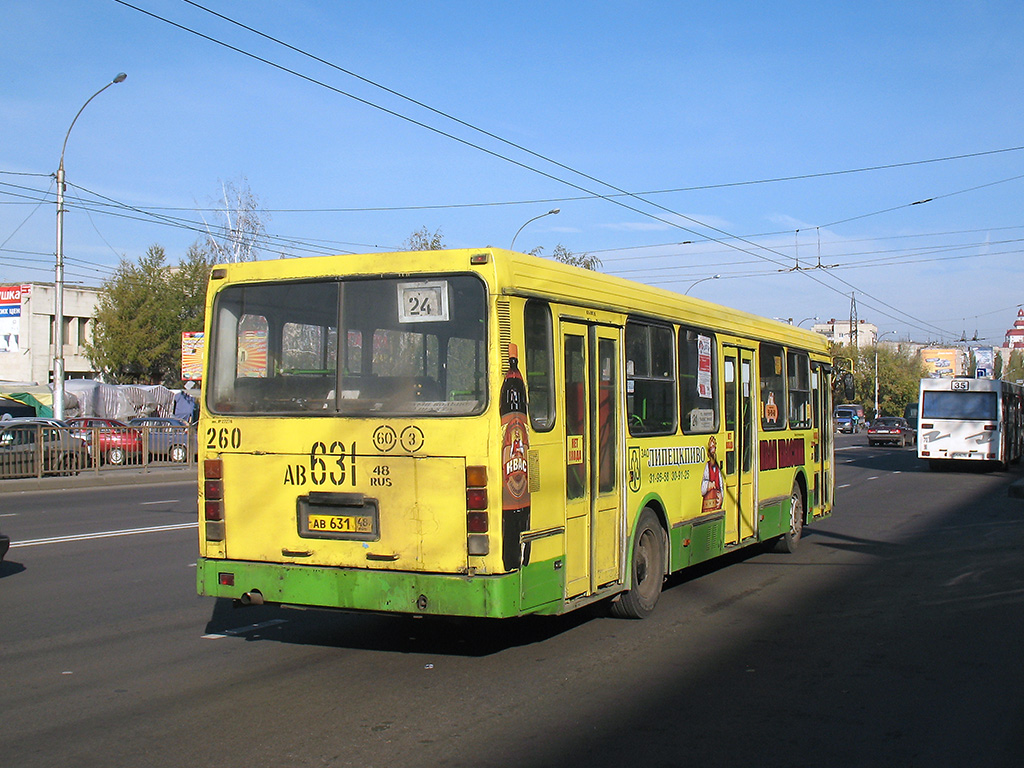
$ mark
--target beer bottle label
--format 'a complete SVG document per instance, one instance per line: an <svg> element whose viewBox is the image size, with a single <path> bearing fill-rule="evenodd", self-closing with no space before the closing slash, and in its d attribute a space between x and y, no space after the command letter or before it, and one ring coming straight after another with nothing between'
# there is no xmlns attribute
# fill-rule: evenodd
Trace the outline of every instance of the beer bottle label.
<svg viewBox="0 0 1024 768"><path fill-rule="evenodd" d="M530 502L527 454L529 437L524 414L517 412L509 412L502 417L502 429L503 435L501 456L503 485L502 504L504 510L516 509L529 506Z"/></svg>

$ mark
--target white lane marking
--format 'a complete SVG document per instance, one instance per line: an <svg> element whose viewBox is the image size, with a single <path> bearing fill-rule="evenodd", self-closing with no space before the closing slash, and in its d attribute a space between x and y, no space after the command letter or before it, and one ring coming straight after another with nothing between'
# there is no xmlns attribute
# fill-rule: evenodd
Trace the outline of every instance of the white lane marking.
<svg viewBox="0 0 1024 768"><path fill-rule="evenodd" d="M185 523L150 527L118 530L45 538L11 542L10 549L60 543L75 542L95 539L119 537L125 536L198 528L198 522Z"/></svg>
<svg viewBox="0 0 1024 768"><path fill-rule="evenodd" d="M851 484L844 484L839 486L837 486L841 489L851 487Z"/></svg>
<svg viewBox="0 0 1024 768"><path fill-rule="evenodd" d="M5 517L14 517L18 515L20 513L2 513L4 514L0 514L0 518Z"/></svg>
<svg viewBox="0 0 1024 768"><path fill-rule="evenodd" d="M147 502L140 502L140 505L154 505L176 503L180 500L174 499L172 500L151 501Z"/></svg>

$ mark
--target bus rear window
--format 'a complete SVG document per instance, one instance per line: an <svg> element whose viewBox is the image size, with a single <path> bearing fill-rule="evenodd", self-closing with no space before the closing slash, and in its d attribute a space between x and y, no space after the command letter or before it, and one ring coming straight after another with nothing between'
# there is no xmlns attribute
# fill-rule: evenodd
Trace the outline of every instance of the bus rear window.
<svg viewBox="0 0 1024 768"><path fill-rule="evenodd" d="M207 378L207 402L212 412L240 414L367 415L467 415L481 412L487 404L486 357L486 291L482 282L471 275L428 278L339 280L231 285L219 292L214 307Z"/></svg>
<svg viewBox="0 0 1024 768"><path fill-rule="evenodd" d="M998 418L998 401L996 392L923 391L920 409L920 419L988 420L993 421Z"/></svg>

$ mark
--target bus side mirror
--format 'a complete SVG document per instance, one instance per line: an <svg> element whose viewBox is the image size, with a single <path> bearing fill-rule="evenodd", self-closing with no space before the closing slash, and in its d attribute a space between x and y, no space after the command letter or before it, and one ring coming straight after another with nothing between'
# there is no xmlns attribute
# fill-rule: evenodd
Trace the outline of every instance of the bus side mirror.
<svg viewBox="0 0 1024 768"><path fill-rule="evenodd" d="M855 396L855 385L853 373L847 372L843 376L843 384L846 401L851 401Z"/></svg>

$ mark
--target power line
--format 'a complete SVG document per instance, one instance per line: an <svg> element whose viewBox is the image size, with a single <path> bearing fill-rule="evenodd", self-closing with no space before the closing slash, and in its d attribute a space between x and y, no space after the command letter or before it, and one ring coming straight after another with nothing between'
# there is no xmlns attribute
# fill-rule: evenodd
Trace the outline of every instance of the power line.
<svg viewBox="0 0 1024 768"><path fill-rule="evenodd" d="M639 214L698 236L699 233L674 221L586 188L581 185L502 154L350 93L312 77L138 7L122 0L114 0L122 5L188 33L326 89L484 153L586 193L594 195ZM785 255L774 249L762 246L648 200L621 188L500 138L491 133L425 105L390 89L384 88L387 92L428 109L435 113L527 153L532 156L606 187L633 200L750 246L785 259ZM214 14L226 20L345 73L349 72L322 59L218 14ZM714 237L708 238L781 267L789 266L777 259L754 252ZM812 274L801 272L805 277L836 293L843 292ZM382 87L365 78L358 78L376 87ZM208 9L186 0L196 7L211 13Z"/></svg>

